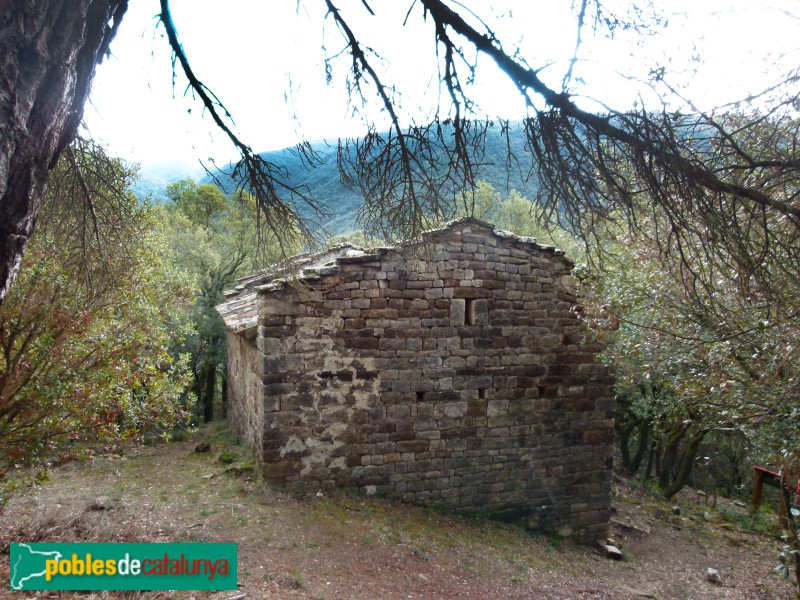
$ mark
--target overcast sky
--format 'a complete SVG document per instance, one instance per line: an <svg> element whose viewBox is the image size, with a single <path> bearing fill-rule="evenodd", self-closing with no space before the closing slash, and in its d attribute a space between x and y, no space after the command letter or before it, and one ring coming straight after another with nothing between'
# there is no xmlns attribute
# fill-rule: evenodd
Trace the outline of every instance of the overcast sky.
<svg viewBox="0 0 800 600"><path fill-rule="evenodd" d="M235 118L235 130L258 152L292 145L304 137L311 140L357 134L364 126L353 116L346 89L347 56L334 63L332 83L326 84L324 61L344 49L343 38L325 15L323 2L272 1L244 0L172 0L174 22L197 76L219 96ZM591 98L624 110L641 96L648 105L655 107L653 95L631 79L646 78L650 70L664 65L672 73L669 79L705 110L758 91L781 72L775 61L790 65L800 64L795 46L800 22L791 15L799 0L766 3L760 0L665 0L657 3L668 24L644 36L618 30L613 39L586 30L572 87L586 107L600 108ZM107 145L112 153L140 163L213 159L226 162L236 156L232 146L215 128L198 101L184 95L186 81L180 72L173 83L170 53L162 27L157 27L158 0L133 0L111 48L112 55L99 67L85 118L90 134ZM432 30L415 5L404 28L403 21L411 1L372 0L377 17L369 16L360 0L339 0L337 4L362 40L385 58L379 65L386 82L396 84L407 118L430 119L440 101ZM558 90L575 46L576 20L569 2L510 1L472 2L468 5L490 25L507 50L518 46L528 63ZM523 118L524 103L488 59L482 57L471 93L482 112L491 117ZM368 107L366 117L385 123L385 115Z"/></svg>

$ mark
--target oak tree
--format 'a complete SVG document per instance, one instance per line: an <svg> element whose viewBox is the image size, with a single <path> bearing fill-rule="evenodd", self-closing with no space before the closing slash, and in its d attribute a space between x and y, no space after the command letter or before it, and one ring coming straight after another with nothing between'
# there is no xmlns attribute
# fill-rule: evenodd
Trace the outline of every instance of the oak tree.
<svg viewBox="0 0 800 600"><path fill-rule="evenodd" d="M11 490L27 474L46 474L48 461L85 454L100 444L112 446L127 438L167 432L172 426L183 422L191 408L188 357L171 351L192 332L183 307L192 301L192 280L172 265L152 210L142 206L126 188L134 174L123 162L107 157L100 148L80 140L69 147L53 172L42 218L23 262L24 269L0 310L0 508Z"/></svg>

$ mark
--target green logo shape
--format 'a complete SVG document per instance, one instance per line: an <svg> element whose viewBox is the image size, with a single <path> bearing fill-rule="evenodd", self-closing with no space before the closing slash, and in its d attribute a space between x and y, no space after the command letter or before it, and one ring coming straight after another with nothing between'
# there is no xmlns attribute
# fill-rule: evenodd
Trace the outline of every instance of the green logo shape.
<svg viewBox="0 0 800 600"><path fill-rule="evenodd" d="M10 590L235 590L237 586L237 547L235 543L11 543L10 548Z"/></svg>

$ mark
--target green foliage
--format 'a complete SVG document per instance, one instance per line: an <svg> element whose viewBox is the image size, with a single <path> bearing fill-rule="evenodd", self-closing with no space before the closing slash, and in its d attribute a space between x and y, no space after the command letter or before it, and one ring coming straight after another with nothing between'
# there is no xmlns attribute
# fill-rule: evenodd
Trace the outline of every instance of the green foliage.
<svg viewBox="0 0 800 600"><path fill-rule="evenodd" d="M206 230L214 229L223 217L228 215L228 201L224 194L215 186L208 184L198 186L192 179L184 179L166 186L166 194L170 203L192 223Z"/></svg>
<svg viewBox="0 0 800 600"><path fill-rule="evenodd" d="M292 584L295 588L302 589L306 586L305 576L299 568L294 568L289 571L289 577Z"/></svg>
<svg viewBox="0 0 800 600"><path fill-rule="evenodd" d="M198 408L201 412L198 416L207 421L213 419L213 409L218 387L217 382L218 376L225 373L226 358L225 325L214 307L224 300L222 291L234 286L238 278L251 274L280 260L285 252L289 255L298 252L299 248L279 248L272 237L258 241L257 235L255 199L244 191L228 197L216 187L209 184L198 185L192 180L182 180L166 186L168 202L158 210L158 216L163 225L172 261L177 268L195 278L197 285L195 299L186 315L195 325L193 333L185 338L174 350L190 355L189 364L194 377L194 391L199 400Z"/></svg>
<svg viewBox="0 0 800 600"><path fill-rule="evenodd" d="M238 461L240 457L238 453L230 451L226 451L219 454L218 460L220 463L228 465L234 463Z"/></svg>
<svg viewBox="0 0 800 600"><path fill-rule="evenodd" d="M516 190L512 190L505 199L489 181L479 181L474 190L462 194L459 200L455 218L470 216L491 223L500 229L506 230L521 236L532 237L542 244L555 246L565 251L567 255L575 259L583 259L585 250L576 239L558 223L554 222L541 213L534 202L524 197Z"/></svg>
<svg viewBox="0 0 800 600"><path fill-rule="evenodd" d="M644 212L637 231L610 225L601 239L604 251L602 266L585 283L589 296L585 318L602 340L610 343L605 358L617 368L618 407L616 425L623 466L633 475L643 468L645 478L654 470L662 491L669 498L688 481L703 441L714 431L718 445L738 435L749 450L749 460L791 468L800 440L800 427L797 420L799 327L793 315L798 315L797 290L790 276L786 278L787 294L778 305L768 299L755 280L743 278L728 265L724 248L708 247L708 254L695 255L690 272L664 254L654 239L665 224ZM706 445L710 460L717 458L714 449Z"/></svg>
<svg viewBox="0 0 800 600"><path fill-rule="evenodd" d="M189 381L186 355L171 355L169 349L190 331L181 307L190 299L191 281L172 268L165 253L163 239L149 208L140 206L132 195L123 191L132 174L122 162L106 157L100 149L79 141L57 166L41 227L31 239L19 277L0 311L0 504L19 483L30 482L46 475L48 461L85 454L99 445L113 446L123 439L166 430L184 419L192 400L186 393Z"/></svg>

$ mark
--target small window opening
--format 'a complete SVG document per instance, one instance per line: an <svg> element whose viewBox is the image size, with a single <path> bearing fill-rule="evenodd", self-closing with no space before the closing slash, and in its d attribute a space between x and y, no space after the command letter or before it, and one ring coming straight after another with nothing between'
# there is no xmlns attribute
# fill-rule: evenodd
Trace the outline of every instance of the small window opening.
<svg viewBox="0 0 800 600"><path fill-rule="evenodd" d="M486 389L484 388L478 390L478 394L480 399L485 399L486 397Z"/></svg>
<svg viewBox="0 0 800 600"><path fill-rule="evenodd" d="M475 310L474 299L469 299L465 299L465 325L475 325Z"/></svg>
<svg viewBox="0 0 800 600"><path fill-rule="evenodd" d="M416 400L419 401L423 401L424 399L424 392L422 391L417 391L416 394Z"/></svg>

